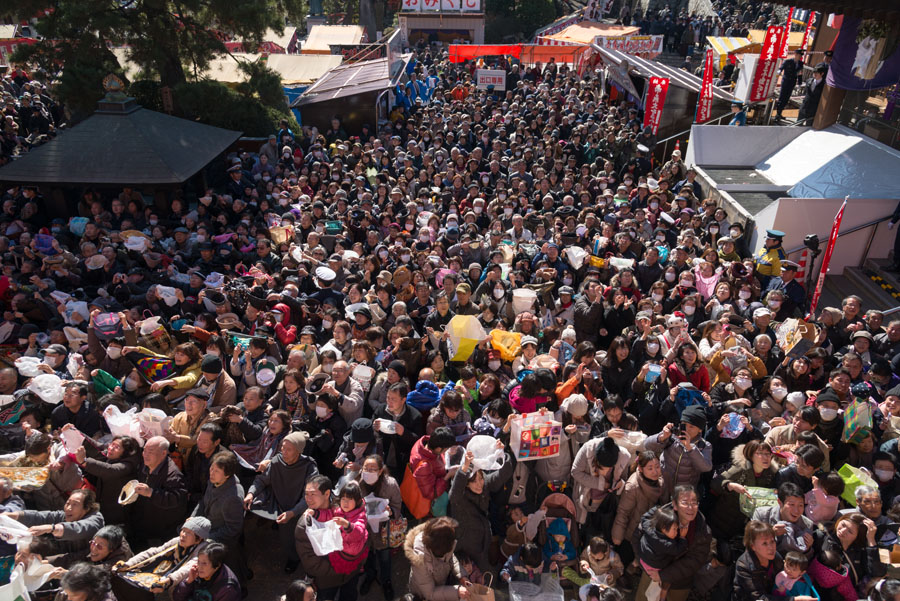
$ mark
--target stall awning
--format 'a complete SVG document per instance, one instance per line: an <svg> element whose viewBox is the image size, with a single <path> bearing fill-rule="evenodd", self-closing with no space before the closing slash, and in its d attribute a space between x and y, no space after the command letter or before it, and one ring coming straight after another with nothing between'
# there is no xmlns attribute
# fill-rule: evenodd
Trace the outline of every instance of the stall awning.
<svg viewBox="0 0 900 601"><path fill-rule="evenodd" d="M558 63L570 63L575 64L579 62L585 54L591 51L591 47L582 45L562 46L523 45L521 58L521 62L526 65L533 65L537 63L546 64L552 57Z"/></svg>
<svg viewBox="0 0 900 601"><path fill-rule="evenodd" d="M759 53L765 40L766 32L765 30L749 30L749 39L751 43L759 47L752 50ZM796 32L790 32L788 40L788 46L789 50L794 50L800 48L802 44L804 35L804 31L800 31Z"/></svg>
<svg viewBox="0 0 900 601"><path fill-rule="evenodd" d="M738 52L752 44L749 38L739 37L726 37L706 36L707 42L712 49L717 58L718 69L724 68L728 54Z"/></svg>
<svg viewBox="0 0 900 601"><path fill-rule="evenodd" d="M301 43L301 54L331 54L330 45L350 45L362 43L364 33L364 27L357 25L317 25L312 28L306 41Z"/></svg>
<svg viewBox="0 0 900 601"><path fill-rule="evenodd" d="M602 60L611 62L617 66L626 60L630 68L631 72L643 78L656 77L664 77L670 79L670 84L686 89L699 92L702 82L700 78L684 70L661 63L644 59L639 57L614 50L601 48L594 43L594 51L599 54ZM717 87L713 86L714 97L730 102L734 100L734 96L730 93Z"/></svg>
<svg viewBox="0 0 900 601"><path fill-rule="evenodd" d="M473 60L487 56L511 56L517 59L521 57L522 45L518 44L508 45L483 45L451 44L449 47L449 59L451 63L459 63L468 60Z"/></svg>
<svg viewBox="0 0 900 601"><path fill-rule="evenodd" d="M391 78L389 58L371 59L349 64L343 64L331 70L322 77L291 104L291 108L298 108L310 104L324 102L359 94L375 91L382 91L394 86L399 78L399 74ZM411 54L403 54L402 61L404 66L411 56Z"/></svg>
<svg viewBox="0 0 900 601"><path fill-rule="evenodd" d="M634 35L640 33L640 28L631 26L613 25L599 22L583 21L583 22L569 26L557 33L541 36L545 40L553 40L558 42L569 43L583 44L587 45L593 43L597 36L614 37Z"/></svg>

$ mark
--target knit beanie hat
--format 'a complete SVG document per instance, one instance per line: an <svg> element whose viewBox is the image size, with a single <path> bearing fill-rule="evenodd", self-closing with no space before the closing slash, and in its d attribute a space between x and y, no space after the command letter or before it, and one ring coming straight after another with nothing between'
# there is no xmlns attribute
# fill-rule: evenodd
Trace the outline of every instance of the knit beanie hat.
<svg viewBox="0 0 900 601"><path fill-rule="evenodd" d="M613 439L609 437L604 437L595 451L595 462L601 467L608 468L616 465L620 451L618 446Z"/></svg>
<svg viewBox="0 0 900 601"><path fill-rule="evenodd" d="M211 528L211 521L205 517L199 516L193 516L186 520L182 527L191 531L199 538L202 540L208 539Z"/></svg>
<svg viewBox="0 0 900 601"><path fill-rule="evenodd" d="M291 444L297 449L298 453L304 453L305 447L310 435L306 432L300 431L295 431L287 435L283 440L283 442Z"/></svg>

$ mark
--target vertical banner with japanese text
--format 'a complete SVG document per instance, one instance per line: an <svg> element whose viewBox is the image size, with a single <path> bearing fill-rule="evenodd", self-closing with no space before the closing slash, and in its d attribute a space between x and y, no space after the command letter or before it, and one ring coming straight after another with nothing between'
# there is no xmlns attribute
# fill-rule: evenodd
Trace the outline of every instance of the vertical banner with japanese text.
<svg viewBox="0 0 900 601"><path fill-rule="evenodd" d="M836 215L827 246L825 250L815 290L811 300L809 312L809 318L813 317L823 288L830 261L839 232L844 210L847 204L849 196L845 199Z"/></svg>
<svg viewBox="0 0 900 601"><path fill-rule="evenodd" d="M779 56L781 40L784 29L779 26L768 26L765 39L750 90L749 102L759 102L765 100L770 93L774 79L776 66Z"/></svg>
<svg viewBox="0 0 900 601"><path fill-rule="evenodd" d="M695 122L701 124L706 122L711 118L711 114L713 98L713 51L711 48L706 51L705 63L702 81L695 118Z"/></svg>
<svg viewBox="0 0 900 601"><path fill-rule="evenodd" d="M651 77L649 81L649 87L647 91L643 127L650 126L654 135L657 134L669 84L669 79L660 77Z"/></svg>
<svg viewBox="0 0 900 601"><path fill-rule="evenodd" d="M808 42L812 27L816 20L816 11L809 11L809 20L805 29L805 30L801 46L801 49L805 51L808 49Z"/></svg>
<svg viewBox="0 0 900 601"><path fill-rule="evenodd" d="M791 29L792 19L794 11L794 7L790 7L785 28L779 55L781 59L786 59L788 55L789 43L789 34Z"/></svg>

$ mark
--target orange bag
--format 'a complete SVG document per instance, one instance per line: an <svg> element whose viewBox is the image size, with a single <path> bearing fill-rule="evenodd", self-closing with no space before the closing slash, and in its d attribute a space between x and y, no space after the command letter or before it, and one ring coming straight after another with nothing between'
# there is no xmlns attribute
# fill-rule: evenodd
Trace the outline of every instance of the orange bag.
<svg viewBox="0 0 900 601"><path fill-rule="evenodd" d="M431 509L431 501L423 496L414 477L409 465L407 465L402 483L400 487L402 500L409 510L411 515L416 519L420 519L428 515Z"/></svg>

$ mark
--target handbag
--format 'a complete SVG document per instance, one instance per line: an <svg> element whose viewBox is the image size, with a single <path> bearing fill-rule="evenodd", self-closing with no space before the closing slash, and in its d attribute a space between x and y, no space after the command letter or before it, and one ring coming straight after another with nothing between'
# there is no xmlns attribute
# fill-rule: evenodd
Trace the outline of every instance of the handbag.
<svg viewBox="0 0 900 601"><path fill-rule="evenodd" d="M406 518L402 517L391 519L383 525L380 531L381 542L382 546L392 548L398 548L404 543L408 527L408 522Z"/></svg>
<svg viewBox="0 0 900 601"><path fill-rule="evenodd" d="M414 518L420 519L426 516L429 512L431 508L431 501L425 498L420 490L409 465L407 465L405 469L404 477L400 487L402 500Z"/></svg>
<svg viewBox="0 0 900 601"><path fill-rule="evenodd" d="M868 400L864 400L854 399L847 408L844 413L844 424L842 434L842 442L855 443L859 442L865 438L868 432L871 432L873 425L872 409Z"/></svg>
<svg viewBox="0 0 900 601"><path fill-rule="evenodd" d="M490 584L481 584L473 583L467 587L469 595L469 599L473 601L494 601L495 597L494 590L491 588L493 583L493 574L489 572L485 575L485 579L489 579Z"/></svg>

